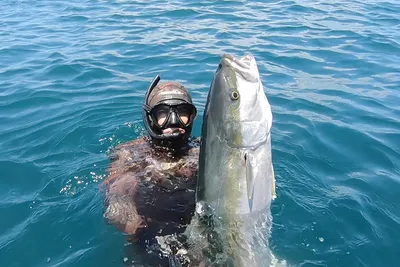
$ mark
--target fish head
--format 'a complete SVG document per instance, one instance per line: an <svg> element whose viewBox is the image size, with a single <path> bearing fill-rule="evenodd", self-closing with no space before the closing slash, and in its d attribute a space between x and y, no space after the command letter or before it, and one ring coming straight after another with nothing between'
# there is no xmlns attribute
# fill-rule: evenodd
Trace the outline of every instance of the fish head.
<svg viewBox="0 0 400 267"><path fill-rule="evenodd" d="M242 57L238 58L230 54L224 54L217 69L210 89L208 105L206 111L218 125L214 126L218 129L218 137L225 140L231 148L246 148L255 147L267 140L271 129L272 121L272 115L270 105L266 97L255 58L252 54L248 53Z"/></svg>

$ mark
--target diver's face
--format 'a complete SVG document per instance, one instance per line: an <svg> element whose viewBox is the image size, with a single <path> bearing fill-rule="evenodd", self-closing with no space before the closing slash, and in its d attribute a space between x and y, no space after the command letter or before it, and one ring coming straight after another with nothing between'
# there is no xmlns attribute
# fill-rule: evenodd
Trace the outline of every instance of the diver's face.
<svg viewBox="0 0 400 267"><path fill-rule="evenodd" d="M196 111L195 107L191 104L184 103L175 105L171 105L163 103L160 103L152 108L151 112L153 120L156 125L163 133L167 133L172 131L180 131L184 133L186 128L192 124L195 116L196 115Z"/></svg>

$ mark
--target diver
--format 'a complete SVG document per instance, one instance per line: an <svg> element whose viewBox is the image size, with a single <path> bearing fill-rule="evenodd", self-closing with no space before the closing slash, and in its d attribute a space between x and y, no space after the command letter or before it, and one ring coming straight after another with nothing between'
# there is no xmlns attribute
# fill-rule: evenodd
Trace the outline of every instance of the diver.
<svg viewBox="0 0 400 267"><path fill-rule="evenodd" d="M195 208L195 192L200 144L198 139L191 137L192 127L198 112L187 89L177 82L167 82L159 83L161 77L157 75L146 92L142 109L142 120L149 135L117 146L111 155L111 164L108 170L108 176L104 182L105 189L104 212L104 217L108 223L113 225L126 234L130 243L138 244L146 249L147 253L158 257L157 265L168 265L168 255L173 255L178 251L172 251L174 246L178 248L180 244L170 245L179 241L173 237L185 230L185 226L189 224Z"/></svg>

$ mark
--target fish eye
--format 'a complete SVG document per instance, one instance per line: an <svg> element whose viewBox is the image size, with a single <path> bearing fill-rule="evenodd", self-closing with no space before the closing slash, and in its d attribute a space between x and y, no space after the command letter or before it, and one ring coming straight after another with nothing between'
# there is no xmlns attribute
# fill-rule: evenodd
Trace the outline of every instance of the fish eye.
<svg viewBox="0 0 400 267"><path fill-rule="evenodd" d="M236 90L232 90L230 94L230 98L233 100L238 100L239 98L239 92Z"/></svg>

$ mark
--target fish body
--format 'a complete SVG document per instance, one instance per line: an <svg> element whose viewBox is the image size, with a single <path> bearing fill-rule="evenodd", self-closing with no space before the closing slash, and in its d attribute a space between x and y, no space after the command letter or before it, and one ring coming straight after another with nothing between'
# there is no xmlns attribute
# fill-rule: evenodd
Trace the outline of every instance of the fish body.
<svg viewBox="0 0 400 267"><path fill-rule="evenodd" d="M270 210L271 202L275 195L275 179L272 161L271 142L272 114L270 105L264 91L256 61L253 55L247 54L240 59L230 54L224 54L216 71L210 88L204 113L203 121L196 195L196 213L186 231L189 242L189 254L193 263L215 266L269 266L273 258L268 247L268 238L272 222Z"/></svg>

